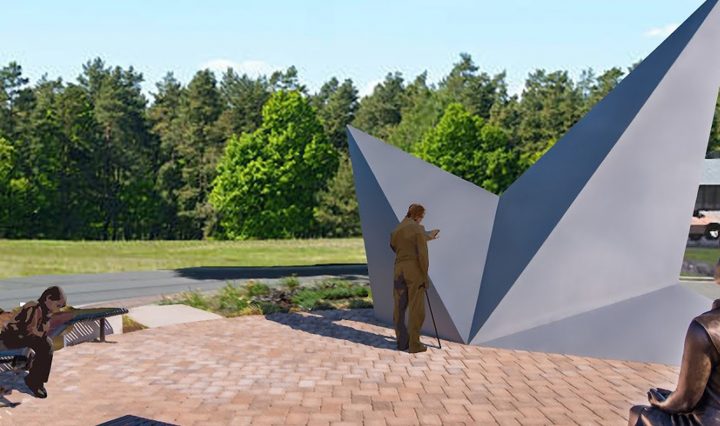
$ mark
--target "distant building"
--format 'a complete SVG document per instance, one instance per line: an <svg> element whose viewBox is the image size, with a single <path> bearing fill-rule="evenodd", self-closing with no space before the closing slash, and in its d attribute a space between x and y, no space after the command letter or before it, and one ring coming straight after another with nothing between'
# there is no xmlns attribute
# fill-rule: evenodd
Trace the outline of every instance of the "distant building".
<svg viewBox="0 0 720 426"><path fill-rule="evenodd" d="M704 162L704 167L702 176L695 205L695 210L712 210L716 211L720 210L720 159L706 159Z"/></svg>

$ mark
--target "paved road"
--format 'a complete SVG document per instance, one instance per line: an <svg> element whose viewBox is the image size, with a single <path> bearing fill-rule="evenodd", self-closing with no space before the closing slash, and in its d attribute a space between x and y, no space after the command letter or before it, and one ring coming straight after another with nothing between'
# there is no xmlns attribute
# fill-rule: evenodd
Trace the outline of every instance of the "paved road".
<svg viewBox="0 0 720 426"><path fill-rule="evenodd" d="M327 265L268 267L204 267L169 270L80 275L48 275L0 280L0 308L7 310L29 300L37 299L44 289L51 285L59 285L64 289L71 304L75 306L142 298L151 301L160 296L179 293L190 289L204 291L217 290L229 282L237 283L253 279L260 280L271 285L277 283L280 279L294 274L304 283L325 277L337 277L368 282L367 264L336 264ZM681 281L681 284L711 299L720 299L720 287L711 281Z"/></svg>
<svg viewBox="0 0 720 426"><path fill-rule="evenodd" d="M44 289L52 285L58 285L63 288L71 304L76 306L102 302L173 294L183 292L189 289L205 291L221 288L228 282L235 283L255 279L271 284L277 283L281 278L296 275L302 283L328 276L367 281L367 264L335 264L327 265L269 267L203 267L172 270L76 275L46 275L0 280L0 308L7 310L29 300L37 299Z"/></svg>

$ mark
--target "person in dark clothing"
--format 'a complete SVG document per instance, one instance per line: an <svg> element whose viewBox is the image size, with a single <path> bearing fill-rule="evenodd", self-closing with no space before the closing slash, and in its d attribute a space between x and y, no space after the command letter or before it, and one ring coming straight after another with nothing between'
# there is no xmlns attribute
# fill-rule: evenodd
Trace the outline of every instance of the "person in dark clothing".
<svg viewBox="0 0 720 426"><path fill-rule="evenodd" d="M45 290L37 301L31 301L23 305L18 314L5 325L0 332L0 345L12 349L28 347L34 350L35 356L30 367L29 373L25 378L25 383L37 398L46 398L47 394L44 384L48 381L53 355L52 340L48 335L50 319L51 315L65 306L66 300L64 293L60 287L54 286Z"/></svg>

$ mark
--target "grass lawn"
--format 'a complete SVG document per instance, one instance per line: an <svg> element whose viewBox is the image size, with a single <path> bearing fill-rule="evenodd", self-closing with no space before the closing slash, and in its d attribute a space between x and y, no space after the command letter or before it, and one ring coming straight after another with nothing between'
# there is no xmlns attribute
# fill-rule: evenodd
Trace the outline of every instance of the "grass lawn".
<svg viewBox="0 0 720 426"><path fill-rule="evenodd" d="M21 240L0 240L0 279L4 278L48 274L68 274L150 270L205 266L285 266L333 263L366 263L362 238L346 239L280 240L246 241L145 241L111 242Z"/></svg>
<svg viewBox="0 0 720 426"><path fill-rule="evenodd" d="M361 238L345 239L234 241L151 241L105 242L23 240L0 240L0 279L14 277L49 274L94 273L166 269L202 266L284 266L332 263L366 263L364 245ZM714 265L720 256L720 248L686 248L685 259L692 260Z"/></svg>
<svg viewBox="0 0 720 426"><path fill-rule="evenodd" d="M720 256L720 249L716 248L706 248L690 247L692 248L686 248L684 259L704 263L713 266L717 263Z"/></svg>

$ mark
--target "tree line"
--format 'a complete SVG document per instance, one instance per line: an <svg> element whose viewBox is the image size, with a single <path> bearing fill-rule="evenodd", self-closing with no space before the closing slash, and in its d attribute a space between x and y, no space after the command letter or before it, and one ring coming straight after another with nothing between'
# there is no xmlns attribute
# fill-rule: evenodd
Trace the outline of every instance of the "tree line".
<svg viewBox="0 0 720 426"><path fill-rule="evenodd" d="M505 73L491 75L479 69L470 56L462 53L450 72L437 83L430 83L425 72L408 81L400 72L389 73L370 95L360 98L352 80L332 77L314 94L301 82L295 67L256 78L227 69L219 78L210 70L198 71L185 86L168 72L148 98L141 91L142 75L136 69L108 65L100 58L87 62L75 82L43 77L32 86L14 61L0 69L0 238L95 239L227 239L337 237L360 235L360 228L351 167L348 157L345 128L348 123L492 192L501 193L599 100L615 87L629 70L614 67L598 75L587 69L574 81L567 71L536 70L528 75L521 96L509 93ZM720 130L713 124L708 152L711 157L720 151Z"/></svg>

